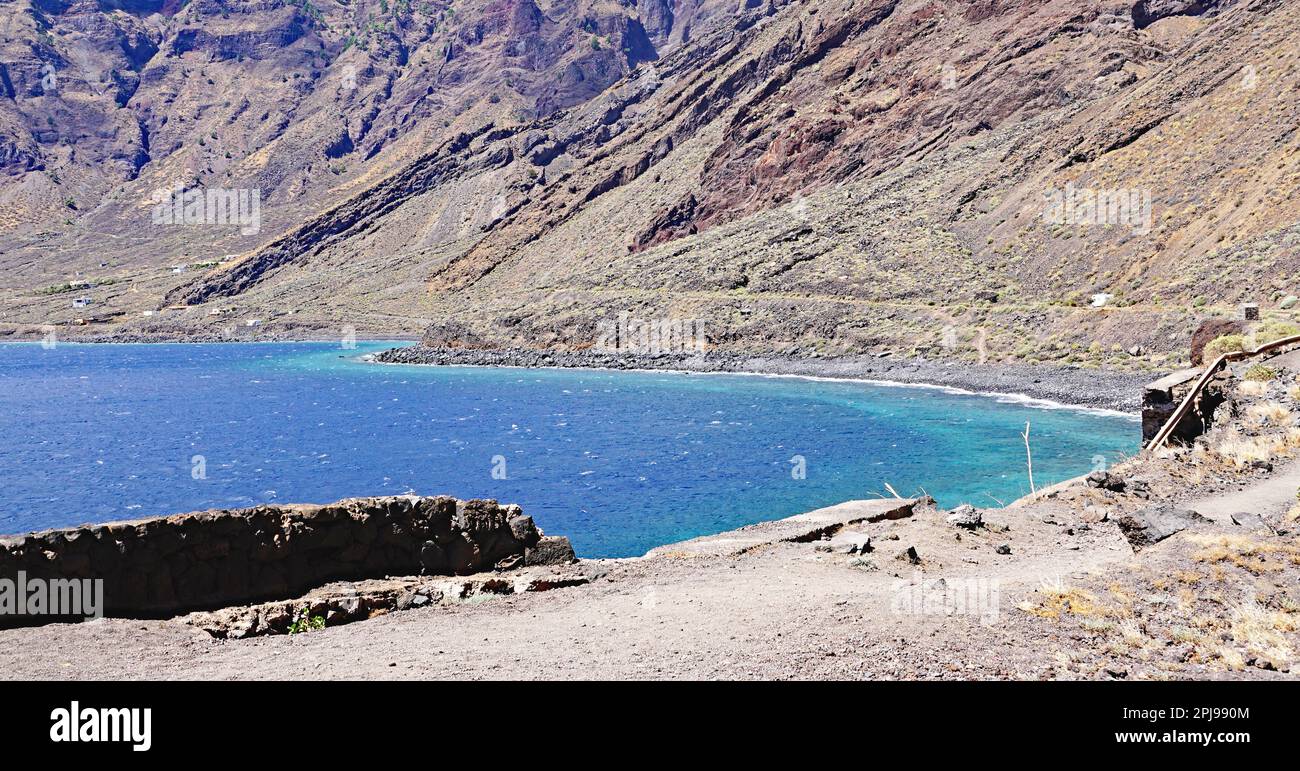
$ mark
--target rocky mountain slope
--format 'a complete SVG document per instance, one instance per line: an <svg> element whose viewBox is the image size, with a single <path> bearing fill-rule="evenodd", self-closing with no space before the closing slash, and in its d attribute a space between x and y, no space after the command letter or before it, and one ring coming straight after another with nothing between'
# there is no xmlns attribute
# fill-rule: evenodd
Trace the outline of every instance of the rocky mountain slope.
<svg viewBox="0 0 1300 771"><path fill-rule="evenodd" d="M584 349L596 344L601 323L618 316L700 319L714 348L807 355L899 351L967 358L1139 366L1180 358L1196 321L1251 299L1280 316L1300 274L1299 3L1270 0L1100 2L992 0L952 4L914 0L543 2L512 0L467 3L50 2L5 2L0 60L0 194L8 205L0 230L0 332L21 333L68 324L68 334L260 336L421 333L433 344ZM259 224L159 225L153 207L160 189L256 190L261 204Z"/></svg>

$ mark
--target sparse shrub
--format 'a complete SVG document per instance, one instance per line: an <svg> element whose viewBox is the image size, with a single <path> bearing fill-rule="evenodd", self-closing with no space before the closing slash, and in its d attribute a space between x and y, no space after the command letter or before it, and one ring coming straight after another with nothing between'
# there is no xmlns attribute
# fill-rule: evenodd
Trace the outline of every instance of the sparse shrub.
<svg viewBox="0 0 1300 771"><path fill-rule="evenodd" d="M1118 626L1118 630L1124 642L1132 648L1140 649L1146 647L1149 641L1145 634L1141 624L1137 619L1126 619L1119 622Z"/></svg>
<svg viewBox="0 0 1300 771"><path fill-rule="evenodd" d="M1285 447L1285 440L1280 437L1246 437L1233 433L1224 439L1215 449L1216 453L1235 467L1246 467L1255 462L1267 462Z"/></svg>
<svg viewBox="0 0 1300 771"><path fill-rule="evenodd" d="M1277 340L1300 335L1300 326L1293 323L1282 321L1269 321L1259 326L1253 334L1257 345L1264 345Z"/></svg>
<svg viewBox="0 0 1300 771"><path fill-rule="evenodd" d="M1268 424L1279 425L1287 425L1291 417L1291 412L1283 405L1277 402L1267 402L1248 406L1246 413L1247 419L1254 423L1262 425Z"/></svg>
<svg viewBox="0 0 1300 771"><path fill-rule="evenodd" d="M288 632L291 635L324 629L326 625L324 617L317 615L311 615L309 606L305 605L295 614L294 620L289 627Z"/></svg>
<svg viewBox="0 0 1300 771"><path fill-rule="evenodd" d="M63 283L45 287L41 289L37 290L37 294L44 295L51 295L69 292L76 290L79 287L75 287L68 283Z"/></svg>
<svg viewBox="0 0 1300 771"><path fill-rule="evenodd" d="M1261 364L1257 364L1250 367L1243 376L1245 380L1257 382L1269 382L1277 378L1277 371L1267 366Z"/></svg>
<svg viewBox="0 0 1300 771"><path fill-rule="evenodd" d="M1243 645L1253 658L1266 660L1275 669L1284 670L1291 662L1294 652L1288 640L1283 633L1296 631L1296 620L1287 613L1264 608L1251 599L1233 608L1230 631L1234 641Z"/></svg>
<svg viewBox="0 0 1300 771"><path fill-rule="evenodd" d="M1226 353L1241 351L1245 349L1245 339L1243 335L1238 334L1222 335L1208 343L1205 347L1203 357L1205 361L1210 362Z"/></svg>
<svg viewBox="0 0 1300 771"><path fill-rule="evenodd" d="M1238 386L1236 390L1239 395L1245 397L1262 397L1266 395L1268 390L1266 383L1255 381L1242 381Z"/></svg>

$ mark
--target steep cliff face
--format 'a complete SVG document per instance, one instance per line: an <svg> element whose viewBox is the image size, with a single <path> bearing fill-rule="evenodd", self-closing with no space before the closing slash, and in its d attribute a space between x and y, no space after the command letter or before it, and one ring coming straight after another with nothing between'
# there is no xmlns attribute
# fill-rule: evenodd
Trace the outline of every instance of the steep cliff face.
<svg viewBox="0 0 1300 771"><path fill-rule="evenodd" d="M586 1L553 3L545 12L532 0L498 0L461 7L452 2L267 0L259 2L39 2L12 0L4 12L4 41L0 50L0 174L11 211L0 223L6 253L35 237L84 246L89 231L130 237L156 190L174 186L258 189L263 203L286 211L264 225L284 230L298 217L319 212L424 154L429 146L490 121L527 121L587 100L657 53L637 19L618 6ZM134 242L121 259L141 252L163 260L243 251L260 241L221 234L188 239L164 232Z"/></svg>
<svg viewBox="0 0 1300 771"><path fill-rule="evenodd" d="M1297 61L1300 8L1277 0L1082 3L1064 0L983 0L955 5L922 0L542 2L497 0L472 6L191 5L163 13L32 8L31 23L96 18L135 47L113 44L127 97L79 98L90 119L124 122L121 130L82 130L87 140L60 144L16 131L1 147L7 200L20 201L77 184L107 191L72 210L48 196L42 214L9 223L7 299L1 322L40 324L72 314L31 289L108 260L122 281L98 289L94 300L128 313L169 303L179 309L126 323L127 330L174 334L230 324L209 310L238 305L277 328L419 330L431 323L431 343L581 347L593 344L595 324L612 314L687 315L707 320L713 344L734 349L832 352L913 349L935 355L1124 363L1134 345L1159 353L1180 348L1197 315L1250 297L1269 306L1290 292L1300 266ZM263 205L261 230L147 227L147 192L180 179L191 185L257 188ZM30 72L0 112L0 126L40 124ZM214 268L174 275L166 265L220 260ZM58 186L47 179L61 147L65 172ZM1083 307L1099 292L1111 297L1104 309ZM25 71L8 53L5 72Z"/></svg>

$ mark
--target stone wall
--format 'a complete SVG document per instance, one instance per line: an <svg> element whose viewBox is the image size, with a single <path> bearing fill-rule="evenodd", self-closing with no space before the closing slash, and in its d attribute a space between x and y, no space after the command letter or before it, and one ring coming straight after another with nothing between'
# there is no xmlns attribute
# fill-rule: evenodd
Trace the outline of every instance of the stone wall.
<svg viewBox="0 0 1300 771"><path fill-rule="evenodd" d="M1193 368L1174 372L1146 385L1143 391L1142 410L1142 441L1144 446L1156 436L1176 410L1179 404L1201 374L1201 370Z"/></svg>
<svg viewBox="0 0 1300 771"><path fill-rule="evenodd" d="M1144 390L1142 409L1142 442L1144 447L1156 436L1200 378L1202 371L1198 369L1189 369L1176 372L1147 385ZM1179 422L1170 438L1175 443L1189 443L1208 431L1213 425L1217 411L1229 396L1231 375L1225 372L1218 372L1207 384L1195 401L1192 408Z"/></svg>
<svg viewBox="0 0 1300 771"><path fill-rule="evenodd" d="M449 497L396 496L352 499L324 505L268 505L236 510L217 510L4 537L0 537L0 578L15 578L21 570L27 579L102 579L105 616L158 617L237 604L295 597L326 582L400 575L465 575L488 570L573 559L566 538L546 538L517 505L502 506L491 500L459 501ZM0 616L0 626L34 622Z"/></svg>

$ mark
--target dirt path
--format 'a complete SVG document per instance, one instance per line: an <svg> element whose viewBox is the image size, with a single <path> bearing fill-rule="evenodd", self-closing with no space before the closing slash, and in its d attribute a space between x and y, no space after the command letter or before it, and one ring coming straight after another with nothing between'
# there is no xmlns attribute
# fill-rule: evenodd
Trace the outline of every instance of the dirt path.
<svg viewBox="0 0 1300 771"><path fill-rule="evenodd" d="M1264 480L1237 491L1187 501L1186 507L1220 523L1230 523L1232 515L1244 512L1268 518L1279 517L1297 503L1297 492L1300 488L1300 461L1294 461L1288 465L1276 470Z"/></svg>

